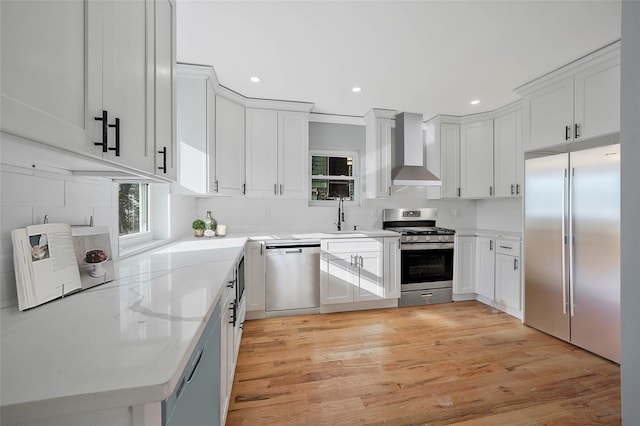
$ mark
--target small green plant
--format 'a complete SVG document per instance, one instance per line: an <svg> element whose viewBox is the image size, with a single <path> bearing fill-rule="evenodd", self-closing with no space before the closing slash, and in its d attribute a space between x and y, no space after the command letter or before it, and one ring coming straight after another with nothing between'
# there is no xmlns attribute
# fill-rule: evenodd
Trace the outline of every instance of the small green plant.
<svg viewBox="0 0 640 426"><path fill-rule="evenodd" d="M200 219L195 219L192 224L192 228L195 230L204 230L205 228L205 223L204 221Z"/></svg>

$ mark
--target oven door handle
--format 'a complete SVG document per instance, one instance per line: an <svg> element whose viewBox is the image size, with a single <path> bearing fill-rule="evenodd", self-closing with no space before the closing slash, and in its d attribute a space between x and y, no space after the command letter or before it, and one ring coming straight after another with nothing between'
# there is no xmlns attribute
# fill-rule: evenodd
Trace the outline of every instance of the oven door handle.
<svg viewBox="0 0 640 426"><path fill-rule="evenodd" d="M401 250L425 250L446 249L454 249L454 242L444 242L442 243L405 243L401 244Z"/></svg>

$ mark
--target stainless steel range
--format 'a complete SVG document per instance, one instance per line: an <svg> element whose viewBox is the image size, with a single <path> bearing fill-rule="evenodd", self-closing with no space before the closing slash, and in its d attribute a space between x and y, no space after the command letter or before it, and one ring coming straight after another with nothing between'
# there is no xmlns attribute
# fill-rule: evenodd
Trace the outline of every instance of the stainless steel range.
<svg viewBox="0 0 640 426"><path fill-rule="evenodd" d="M382 217L383 223L383 229L401 233L401 291L400 306L411 306L452 302L454 247L454 230L436 227L437 209L422 208L424 209L384 209Z"/></svg>

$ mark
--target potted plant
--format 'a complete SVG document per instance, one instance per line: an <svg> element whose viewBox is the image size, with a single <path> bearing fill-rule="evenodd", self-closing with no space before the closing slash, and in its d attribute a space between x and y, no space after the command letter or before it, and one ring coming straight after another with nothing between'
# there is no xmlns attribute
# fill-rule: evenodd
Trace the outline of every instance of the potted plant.
<svg viewBox="0 0 640 426"><path fill-rule="evenodd" d="M202 237L204 234L205 227L205 223L204 221L200 219L195 219L192 224L192 228L194 229L195 235L197 237Z"/></svg>

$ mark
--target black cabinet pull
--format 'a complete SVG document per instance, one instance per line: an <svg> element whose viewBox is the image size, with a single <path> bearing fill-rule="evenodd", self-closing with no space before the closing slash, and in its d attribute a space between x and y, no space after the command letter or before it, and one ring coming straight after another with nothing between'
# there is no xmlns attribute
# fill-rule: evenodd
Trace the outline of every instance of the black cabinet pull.
<svg viewBox="0 0 640 426"><path fill-rule="evenodd" d="M519 195L520 193L520 185L518 184L516 184L516 195Z"/></svg>
<svg viewBox="0 0 640 426"><path fill-rule="evenodd" d="M164 170L163 171L166 175L167 171L167 148L165 147L163 147L163 149L159 151L158 152L158 153L163 155L163 165L157 168L160 170Z"/></svg>
<svg viewBox="0 0 640 426"><path fill-rule="evenodd" d="M120 120L119 118L115 118L115 124L109 124L108 127L115 128L115 147L109 147L108 150L115 151L115 156L120 156Z"/></svg>
<svg viewBox="0 0 640 426"><path fill-rule="evenodd" d="M102 142L94 142L94 145L98 146L102 146L102 152L106 153L108 149L107 149L108 121L108 112L103 109L101 117L94 117L94 121L102 121Z"/></svg>
<svg viewBox="0 0 640 426"><path fill-rule="evenodd" d="M579 133L580 125L576 123L574 126L574 138L576 139L580 137Z"/></svg>

